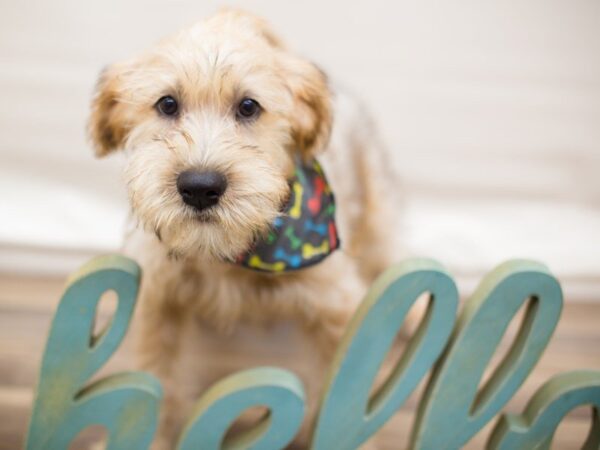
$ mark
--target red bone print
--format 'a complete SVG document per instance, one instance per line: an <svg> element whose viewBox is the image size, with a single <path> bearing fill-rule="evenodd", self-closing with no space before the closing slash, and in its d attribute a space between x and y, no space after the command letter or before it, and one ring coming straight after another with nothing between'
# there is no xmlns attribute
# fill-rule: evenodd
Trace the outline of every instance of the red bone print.
<svg viewBox="0 0 600 450"><path fill-rule="evenodd" d="M317 215L321 207L321 198L323 194L325 187L325 181L321 178L316 178L314 181L315 191L314 196L307 200L307 205L309 209L313 215Z"/></svg>
<svg viewBox="0 0 600 450"><path fill-rule="evenodd" d="M329 221L329 232L330 248L334 250L337 246L337 236L336 229L335 225L333 221Z"/></svg>

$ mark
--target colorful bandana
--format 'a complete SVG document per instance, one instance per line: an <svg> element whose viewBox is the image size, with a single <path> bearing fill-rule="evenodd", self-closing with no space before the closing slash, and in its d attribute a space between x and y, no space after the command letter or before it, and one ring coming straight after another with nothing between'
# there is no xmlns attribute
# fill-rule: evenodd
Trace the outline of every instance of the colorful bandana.
<svg viewBox="0 0 600 450"><path fill-rule="evenodd" d="M237 259L236 263L245 267L262 272L279 273L305 268L320 262L338 248L340 244L334 219L335 209L334 197L321 167L315 159L307 164L300 162L296 164L295 176L291 181L291 196L289 202L282 215L275 220L272 228L267 236L255 244L251 250Z"/></svg>

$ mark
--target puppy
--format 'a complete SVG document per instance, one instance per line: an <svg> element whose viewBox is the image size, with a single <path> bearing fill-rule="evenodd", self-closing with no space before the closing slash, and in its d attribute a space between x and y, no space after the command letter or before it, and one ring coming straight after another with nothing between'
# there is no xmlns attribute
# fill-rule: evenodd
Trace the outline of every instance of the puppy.
<svg viewBox="0 0 600 450"><path fill-rule="evenodd" d="M225 10L166 39L136 59L110 66L101 75L93 101L89 130L98 157L120 150L126 155L124 172L132 211L132 225L123 250L142 265L143 275L137 318L138 347L141 367L159 376L165 391L155 448L173 448L194 400L215 380L206 370L211 357L224 357L223 348L208 348L206 333L217 333L224 342L241 327L257 328L288 321L298 325L316 358L308 373L301 374L308 393L308 415L296 443L306 446L325 371L343 331L373 278L398 257L396 234L397 188L380 144L362 105L339 89L335 89L322 71L305 59L289 51L263 20L240 11ZM269 238L281 243L293 239L304 254L294 256L289 248L269 248ZM307 224L322 213L323 204L327 205L327 218ZM312 185L312 207L305 202ZM271 364L286 367L275 356ZM292 233L285 235L291 219Z"/></svg>

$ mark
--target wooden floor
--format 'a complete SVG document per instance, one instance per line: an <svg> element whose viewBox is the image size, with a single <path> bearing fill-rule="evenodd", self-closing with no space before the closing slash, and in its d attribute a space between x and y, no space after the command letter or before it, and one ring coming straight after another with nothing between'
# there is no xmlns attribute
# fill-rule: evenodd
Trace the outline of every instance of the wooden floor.
<svg viewBox="0 0 600 450"><path fill-rule="evenodd" d="M52 316L62 291L63 280L22 278L0 275L0 449L14 450L22 447L32 402L34 386L46 337ZM600 370L600 303L571 303L567 301L556 333L538 366L505 410L518 413L536 389L552 375L569 370L586 368ZM404 449L412 421L414 408L418 400L418 394L414 394L405 405L377 436L382 449ZM567 450L580 448L589 427L590 410L581 408L573 411L561 425L555 438L553 449ZM130 345L126 344L112 359L103 372L129 367ZM491 425L489 425L464 448L475 450L482 449Z"/></svg>

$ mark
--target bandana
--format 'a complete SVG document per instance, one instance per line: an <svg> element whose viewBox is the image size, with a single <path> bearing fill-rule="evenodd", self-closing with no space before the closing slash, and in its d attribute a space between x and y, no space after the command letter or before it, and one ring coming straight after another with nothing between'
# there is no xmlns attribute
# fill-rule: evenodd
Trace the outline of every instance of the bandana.
<svg viewBox="0 0 600 450"><path fill-rule="evenodd" d="M297 162L294 177L290 182L291 190L291 197L282 215L276 218L267 236L254 244L246 254L240 256L235 263L247 268L263 272L280 273L302 269L319 263L339 247L340 243L334 219L335 209L334 197L320 164L315 159L308 163Z"/></svg>

